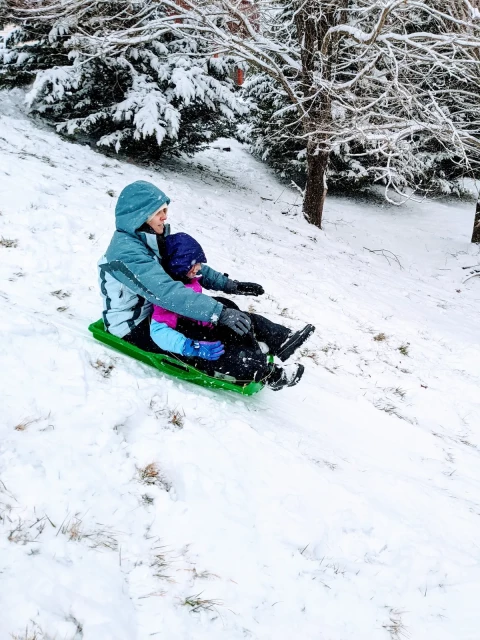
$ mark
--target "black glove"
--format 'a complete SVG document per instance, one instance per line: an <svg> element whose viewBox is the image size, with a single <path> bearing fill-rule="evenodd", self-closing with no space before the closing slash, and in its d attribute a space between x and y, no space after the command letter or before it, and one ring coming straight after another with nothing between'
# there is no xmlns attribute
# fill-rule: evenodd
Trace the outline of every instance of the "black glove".
<svg viewBox="0 0 480 640"><path fill-rule="evenodd" d="M226 326L235 332L240 335L245 335L251 329L251 320L248 314L238 310L224 307L219 318L218 323Z"/></svg>
<svg viewBox="0 0 480 640"><path fill-rule="evenodd" d="M224 288L224 292L229 294L248 295L256 296L263 295L265 292L262 286L258 284L249 282L239 282L235 280L229 280Z"/></svg>
<svg viewBox="0 0 480 640"><path fill-rule="evenodd" d="M256 296L263 295L265 292L262 286L258 284L249 282L237 282L237 289L236 293L242 295L249 295Z"/></svg>

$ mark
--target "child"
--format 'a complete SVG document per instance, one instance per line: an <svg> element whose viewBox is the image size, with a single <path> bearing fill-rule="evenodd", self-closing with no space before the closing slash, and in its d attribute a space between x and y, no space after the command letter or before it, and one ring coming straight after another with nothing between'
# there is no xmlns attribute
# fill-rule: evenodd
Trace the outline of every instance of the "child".
<svg viewBox="0 0 480 640"><path fill-rule="evenodd" d="M310 325L295 333L283 326L276 324L257 314L246 314L250 319L252 327L248 333L241 336L224 326L194 320L154 305L150 331L151 338L161 350L177 354L187 361L194 358L194 366L212 376L234 378L237 382L263 381L274 390L297 384L303 375L304 367L300 364L291 365L291 370L269 363L258 342L266 343L270 354L278 356L284 362L316 329ZM200 282L202 264L207 262L203 249L195 239L184 232L166 236L162 254L162 265L172 279L180 281L197 293L203 292ZM232 301L224 298L214 298L228 308L239 309Z"/></svg>

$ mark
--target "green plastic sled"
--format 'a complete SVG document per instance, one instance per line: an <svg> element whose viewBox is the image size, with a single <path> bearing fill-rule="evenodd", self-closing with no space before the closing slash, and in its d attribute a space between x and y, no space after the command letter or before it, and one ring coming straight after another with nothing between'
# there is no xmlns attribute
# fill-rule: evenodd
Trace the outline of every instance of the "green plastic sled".
<svg viewBox="0 0 480 640"><path fill-rule="evenodd" d="M227 390L250 396L260 391L265 385L261 382L240 383L227 379L210 376L168 355L147 352L105 331L104 323L101 318L88 327L95 339L123 353L174 377L207 387Z"/></svg>

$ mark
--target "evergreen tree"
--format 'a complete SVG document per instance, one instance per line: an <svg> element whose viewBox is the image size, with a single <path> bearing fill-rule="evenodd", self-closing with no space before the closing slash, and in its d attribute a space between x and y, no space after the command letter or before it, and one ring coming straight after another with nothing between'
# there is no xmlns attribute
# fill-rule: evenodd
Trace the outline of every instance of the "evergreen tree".
<svg viewBox="0 0 480 640"><path fill-rule="evenodd" d="M468 160L457 154L455 147L444 143L427 130L417 132L404 141L396 150L395 171L390 166L386 172L382 150L383 141L364 138L360 129L358 137L347 142L334 141L331 147L327 173L329 188L333 190L353 190L377 183L384 184L389 180L394 188L400 191L409 187L419 191L440 194L461 194L463 187L462 180L466 175L473 176L471 170L467 171ZM248 125L241 127L242 138L249 143L253 152L264 160L283 177L290 179L303 188L307 178L307 140L299 120L297 110L281 83L270 75L254 69L244 86L246 97L253 103ZM465 71L462 76L454 71L450 74L437 72L425 73L426 66L420 61L402 69L408 89L405 96L426 95L437 96L444 114L451 116L453 122L471 126L474 136L479 123L480 85L479 65L465 59ZM420 9L408 16L407 33L442 34L437 17ZM288 31L288 41L296 42L298 37L292 2L277 3L275 26L281 23L283 32ZM344 112L338 101L331 101L331 124L341 129ZM341 68L341 76L346 80L359 72L358 64L353 55L351 62ZM465 25L453 23L451 35L465 33ZM466 19L466 14L457 8L456 19ZM345 4L352 12L355 6L354 1ZM379 65L379 72L388 72L388 68ZM374 28L373 19L365 28ZM460 108L464 112L460 118L457 114ZM371 90L365 85L365 93Z"/></svg>
<svg viewBox="0 0 480 640"><path fill-rule="evenodd" d="M248 122L239 126L240 138L249 145L252 152L266 162L283 178L290 180L303 189L307 178L306 143L296 110L283 88L264 72L250 74L244 86L245 96L251 103ZM333 147L331 151L328 172L328 182L331 190L352 191L361 189L373 183L373 177L369 170L374 160L363 155L364 149L356 142Z"/></svg>
<svg viewBox="0 0 480 640"><path fill-rule="evenodd" d="M239 127L241 139L248 143L253 153L265 161L278 173L284 178L291 179L297 184L303 187L305 182L305 145L300 138L301 132L295 107L291 105L286 92L267 75L260 72L247 77L244 87L245 95L252 103L250 116L247 123L243 124Z"/></svg>
<svg viewBox="0 0 480 640"><path fill-rule="evenodd" d="M193 153L212 140L231 131L235 115L245 112L245 106L230 75L234 64L233 58L210 56L205 50L195 33L177 33L166 9L161 3L152 3L147 0L65 0L61 2L36 2L33 10L32 3L7 0L9 10L8 19L15 24L14 30L8 34L0 51L0 86L23 85L34 82L26 98L32 111L55 123L58 131L71 136L86 135L101 145L156 156L163 154ZM144 43L141 37L131 39L124 46L124 33L144 29L154 20L157 25L165 20L164 28L157 29L156 37Z"/></svg>
<svg viewBox="0 0 480 640"><path fill-rule="evenodd" d="M321 227L325 197L336 171L354 180L367 178L385 185L385 196L391 201L410 197L410 189L418 189L429 175L440 184L452 178L450 172L471 172L480 166L480 75L480 12L467 0L263 0L256 14L243 8L248 2L233 3L229 0L185 0L179 11L185 18L185 28L202 27L202 37L210 41L213 50L230 51L271 79L270 92L262 96L267 108L257 112L269 123L259 145L277 164L284 150L298 162L297 144L305 150L306 174L303 209L307 221ZM280 145L268 142L276 127L281 130ZM273 109L281 126L268 118L267 109ZM277 110L284 99L296 110ZM287 142L287 130L295 132L296 143ZM175 0L163 0L175 6Z"/></svg>

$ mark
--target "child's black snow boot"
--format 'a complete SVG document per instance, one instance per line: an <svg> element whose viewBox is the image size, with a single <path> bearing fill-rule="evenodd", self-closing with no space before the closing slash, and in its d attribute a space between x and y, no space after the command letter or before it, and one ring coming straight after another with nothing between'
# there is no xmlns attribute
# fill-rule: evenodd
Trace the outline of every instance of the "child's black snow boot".
<svg viewBox="0 0 480 640"><path fill-rule="evenodd" d="M315 330L314 326L308 323L303 329L290 335L281 346L276 354L283 363L312 335Z"/></svg>
<svg viewBox="0 0 480 640"><path fill-rule="evenodd" d="M297 364L293 365L287 365L288 368L283 368L275 365L271 373L266 380L266 384L273 390L279 390L285 387L295 386L300 380L303 375L305 369L302 364Z"/></svg>

